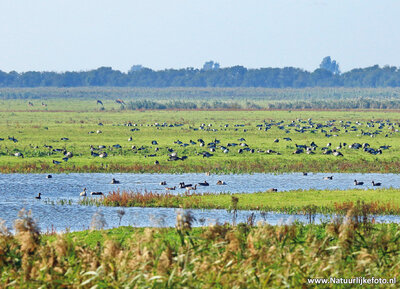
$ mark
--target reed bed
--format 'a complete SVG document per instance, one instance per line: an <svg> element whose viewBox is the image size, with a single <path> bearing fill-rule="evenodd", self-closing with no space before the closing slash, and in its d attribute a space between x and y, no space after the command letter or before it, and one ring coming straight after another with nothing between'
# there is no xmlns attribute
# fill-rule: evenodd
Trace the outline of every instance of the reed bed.
<svg viewBox="0 0 400 289"><path fill-rule="evenodd" d="M398 224L372 224L367 220L363 222L356 222L359 218L356 210L350 210L346 218L321 225L311 225L298 224L274 226L259 223L255 225L251 222L238 224L237 226L217 224L208 227L192 228L193 216L188 212L178 214L176 228L166 229L135 229L127 227L110 230L98 230L63 234L43 235L28 212L22 212L15 222L15 234L11 234L4 226L0 226L0 288L7 288L207 288L309 288L308 278L351 278L355 277L396 278L400 269L400 237ZM110 237L114 231L119 231L117 239ZM397 284L389 284L384 288L397 288ZM365 284L364 288L376 288L376 285ZM333 288L348 288L349 285L337 286Z"/></svg>

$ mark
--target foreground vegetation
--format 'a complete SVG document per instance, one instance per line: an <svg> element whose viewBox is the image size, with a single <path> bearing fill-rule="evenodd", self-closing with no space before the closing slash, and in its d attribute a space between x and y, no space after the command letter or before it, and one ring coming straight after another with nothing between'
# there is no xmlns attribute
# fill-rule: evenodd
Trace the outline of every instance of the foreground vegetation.
<svg viewBox="0 0 400 289"><path fill-rule="evenodd" d="M78 112L57 112L43 111L21 112L0 112L0 173L21 172L27 173L38 172L168 172L173 173L196 172L232 173L275 172L364 172L400 173L400 140L399 126L400 114L396 112L376 111L326 111L199 111L195 113L188 111L131 111L116 111ZM303 147L297 155L298 145L309 147L312 142L316 143L315 151L310 151L308 155ZM354 150L348 147L354 143L369 144ZM173 153L177 155L176 162L169 157ZM335 151L340 152L344 156L334 156ZM200 139L204 141L202 146Z"/></svg>
<svg viewBox="0 0 400 289"><path fill-rule="evenodd" d="M398 277L400 259L399 224L378 224L374 225L350 212L345 221L339 220L320 225L309 225L297 224L278 226L259 224L255 227L250 218L247 224L231 225L218 225L191 229L193 219L190 213L178 214L176 228L147 229L135 229L128 227L110 230L90 231L53 235L42 235L28 213L22 212L19 219L15 221L15 235L10 234L3 226L0 231L0 287L25 288L49 287L54 288L68 287L81 288L123 288L276 288L289 287L296 288L313 286L307 284L309 278L352 278L356 277L393 278ZM336 285L330 284L317 288L348 288L348 285ZM376 288L376 285L363 284L367 288ZM394 289L397 284L387 284Z"/></svg>
<svg viewBox="0 0 400 289"><path fill-rule="evenodd" d="M100 198L85 198L80 200L78 204L85 205L110 206L133 207L169 207L191 209L224 209L233 210L232 200L236 199L234 207L239 210L253 210L270 211L293 214L294 213L333 213L346 214L351 207L358 203L363 203L367 208L369 214L400 214L400 189L356 190L301 190L281 192L270 192L231 194L226 193L218 194L198 194L194 193L178 194L143 192L126 192L114 191Z"/></svg>

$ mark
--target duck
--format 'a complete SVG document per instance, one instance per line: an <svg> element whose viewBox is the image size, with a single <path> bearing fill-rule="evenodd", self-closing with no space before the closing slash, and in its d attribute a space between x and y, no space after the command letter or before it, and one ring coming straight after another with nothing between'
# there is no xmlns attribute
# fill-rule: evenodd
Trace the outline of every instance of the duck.
<svg viewBox="0 0 400 289"><path fill-rule="evenodd" d="M119 181L114 178L112 178L111 184L118 184L121 182Z"/></svg>
<svg viewBox="0 0 400 289"><path fill-rule="evenodd" d="M166 181L162 181L161 183L160 181L160 185L167 185L167 182Z"/></svg>
<svg viewBox="0 0 400 289"><path fill-rule="evenodd" d="M381 183L380 182L376 183L373 181L372 180L372 185L375 186L381 186Z"/></svg>
<svg viewBox="0 0 400 289"><path fill-rule="evenodd" d="M35 195L35 199L41 199L41 193L37 193L39 194L36 196Z"/></svg>
<svg viewBox="0 0 400 289"><path fill-rule="evenodd" d="M226 183L224 181L220 180L218 180L217 183L217 185L226 185Z"/></svg>
<svg viewBox="0 0 400 289"><path fill-rule="evenodd" d="M209 186L209 183L206 181L198 183L200 186Z"/></svg>
<svg viewBox="0 0 400 289"><path fill-rule="evenodd" d="M101 192L92 192L89 194L94 195L103 195L103 193Z"/></svg>
<svg viewBox="0 0 400 289"><path fill-rule="evenodd" d="M47 175L46 178L48 179L52 178L52 175Z"/></svg>
<svg viewBox="0 0 400 289"><path fill-rule="evenodd" d="M164 189L169 191L170 190L175 190L176 188L176 186L172 187L167 187Z"/></svg>
<svg viewBox="0 0 400 289"><path fill-rule="evenodd" d="M303 172L303 176L307 176L309 174L307 172Z"/></svg>
<svg viewBox="0 0 400 289"><path fill-rule="evenodd" d="M326 177L322 178L325 180L333 180L333 176L328 176Z"/></svg>
<svg viewBox="0 0 400 289"><path fill-rule="evenodd" d="M362 185L365 183L363 182L359 182L361 181L354 180L354 185Z"/></svg>

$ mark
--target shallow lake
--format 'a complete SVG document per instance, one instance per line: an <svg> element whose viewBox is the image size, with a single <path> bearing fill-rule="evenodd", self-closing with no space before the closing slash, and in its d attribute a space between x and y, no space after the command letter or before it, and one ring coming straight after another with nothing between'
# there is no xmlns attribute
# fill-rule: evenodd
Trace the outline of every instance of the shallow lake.
<svg viewBox="0 0 400 289"><path fill-rule="evenodd" d="M53 227L57 230L63 230L67 228L74 230L80 230L89 227L94 213L101 209L107 224L106 228L118 226L119 220L117 213L121 208L101 208L75 205L80 193L85 186L89 191L100 191L104 193L119 190L165 192L164 186L159 185L161 181L166 181L168 187L178 186L182 182L194 184L206 181L211 185L207 187L198 187L197 192L241 192L250 193L264 191L270 188L276 188L280 191L300 189L348 189L355 188L354 180L363 181L364 185L356 188L377 188L372 186L371 181L381 182L383 187L400 188L400 175L394 174L325 174L318 173L305 176L300 173L284 174L216 175L207 176L203 174L53 174L51 179L47 179L45 174L0 174L0 218L6 220L6 224L11 227L20 209L24 208L32 210L34 218L38 221L43 232ZM168 208L124 208L126 214L122 218L121 225L146 226L175 226L176 209ZM197 220L196 225L231 221L233 216L225 210L192 210ZM264 220L272 224L294 220L307 221L306 216L271 213L263 216L256 212L256 221ZM400 222L400 217L394 216L381 216L376 221ZM45 201L55 202L61 199L72 200L73 205L52 205ZM251 212L242 210L238 215L238 222L245 221ZM39 192L43 195L41 200L37 200L33 197ZM112 178L117 179L121 184L110 184ZM217 180L223 180L227 185L216 185ZM183 192L186 190L177 188L173 193ZM333 175L333 180L326 180L322 178ZM320 221L323 216L317 216L316 220Z"/></svg>

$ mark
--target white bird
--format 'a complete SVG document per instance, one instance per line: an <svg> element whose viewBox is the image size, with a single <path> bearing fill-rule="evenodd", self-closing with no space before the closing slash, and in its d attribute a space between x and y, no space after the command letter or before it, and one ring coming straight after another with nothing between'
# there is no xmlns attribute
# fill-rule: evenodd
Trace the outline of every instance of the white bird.
<svg viewBox="0 0 400 289"><path fill-rule="evenodd" d="M80 196L87 196L86 190L88 189L84 188L82 192L81 191Z"/></svg>

